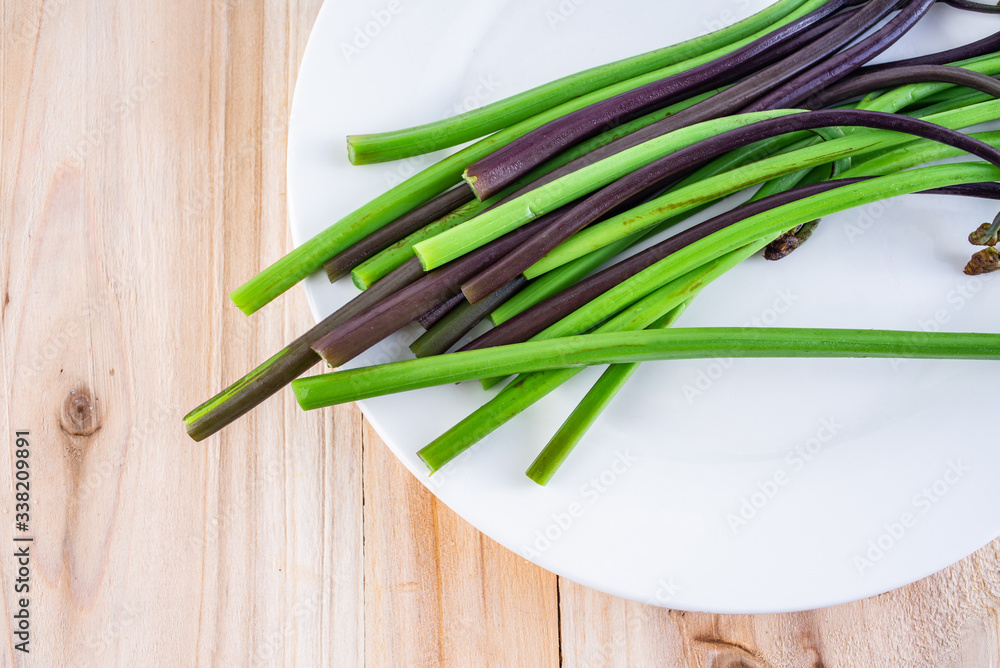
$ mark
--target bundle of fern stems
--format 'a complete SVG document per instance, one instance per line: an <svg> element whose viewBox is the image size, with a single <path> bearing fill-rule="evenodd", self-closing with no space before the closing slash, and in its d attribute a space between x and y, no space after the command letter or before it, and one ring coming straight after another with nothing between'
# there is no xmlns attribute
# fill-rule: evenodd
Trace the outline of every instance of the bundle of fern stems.
<svg viewBox="0 0 1000 668"><path fill-rule="evenodd" d="M311 409L440 384L479 379L486 388L516 376L484 405L418 452L432 473L590 365L610 365L527 470L530 479L545 485L643 361L708 357L899 357L1000 360L1000 334L757 328L672 328L688 305L712 282L755 254L777 261L803 246L825 216L887 198L916 192L1000 200L1000 131L965 133L961 130L1000 119L1000 32L955 49L875 66L868 64L926 18L936 0L780 0L758 14L709 35L578 73L444 121L389 132L348 136L348 155L355 165L398 160L474 141L336 222L231 293L232 301L249 316L317 270L338 281L350 275L360 294L184 419L191 438L204 440L290 383L302 408ZM415 321L427 331L412 344L415 360L298 378L321 361L336 369ZM1000 269L999 217L963 232L978 248L963 271L976 275ZM707 208L745 191L745 202L696 225L680 225ZM940 11L996 13L997 8L961 0L949 0Z"/></svg>

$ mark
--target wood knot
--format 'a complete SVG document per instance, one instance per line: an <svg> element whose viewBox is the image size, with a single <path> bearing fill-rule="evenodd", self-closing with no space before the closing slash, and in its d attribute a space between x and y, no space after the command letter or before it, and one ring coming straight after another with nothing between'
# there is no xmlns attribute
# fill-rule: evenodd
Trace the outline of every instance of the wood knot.
<svg viewBox="0 0 1000 668"><path fill-rule="evenodd" d="M742 646L738 643L712 637L695 638L695 650L701 655L699 664L713 668L768 668L768 663L755 654L750 648Z"/></svg>
<svg viewBox="0 0 1000 668"><path fill-rule="evenodd" d="M60 426L65 433L75 436L89 436L98 431L101 427L94 400L88 388L70 391L63 403L60 419Z"/></svg>

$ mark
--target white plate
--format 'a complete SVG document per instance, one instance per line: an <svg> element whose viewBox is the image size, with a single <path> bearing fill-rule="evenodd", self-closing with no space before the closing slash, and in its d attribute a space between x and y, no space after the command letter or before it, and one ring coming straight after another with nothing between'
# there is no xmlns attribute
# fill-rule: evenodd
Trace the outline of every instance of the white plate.
<svg viewBox="0 0 1000 668"><path fill-rule="evenodd" d="M594 368L528 411L430 479L415 452L488 398L474 383L365 401L361 408L394 452L442 501L493 539L555 573L611 594L680 609L740 613L811 609L878 594L928 575L970 554L1000 533L1000 450L991 420L1000 404L995 367L987 385L982 363L929 361L782 360L645 364L547 488L538 487L522 473L599 373ZM768 4L765 0L709 0L699 3L640 0L446 0L413 4L405 0L328 1L318 16L300 71L290 124L288 188L293 236L297 244L433 160L427 157L379 166L351 167L346 158L344 135L398 128L444 117L585 68L672 43L747 16ZM828 218L807 247L779 264L752 259L707 289L682 319L681 326L762 325L1000 331L1000 281L965 277L961 270L973 251L965 235L997 212L996 203L915 195ZM884 56L892 59L955 46L1000 29L1000 18L937 7L906 40ZM346 280L334 285L315 275L305 285L316 318L327 315L357 292ZM412 326L362 356L363 365L406 357L419 328Z"/></svg>

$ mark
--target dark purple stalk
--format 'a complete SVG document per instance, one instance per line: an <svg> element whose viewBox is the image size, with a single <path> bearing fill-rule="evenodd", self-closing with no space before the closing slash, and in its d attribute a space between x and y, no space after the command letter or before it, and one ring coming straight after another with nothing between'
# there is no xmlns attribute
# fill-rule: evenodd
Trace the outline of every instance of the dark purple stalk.
<svg viewBox="0 0 1000 668"><path fill-rule="evenodd" d="M913 58L875 65L867 65L859 70L859 74L867 74L903 66L930 65L941 65L954 63L982 56L1000 50L1000 31L980 40L960 47Z"/></svg>
<svg viewBox="0 0 1000 668"><path fill-rule="evenodd" d="M954 195L979 198L980 199L1000 200L1000 183L975 183L951 186L944 188L927 190L922 194L931 194Z"/></svg>
<svg viewBox="0 0 1000 668"><path fill-rule="evenodd" d="M500 305L522 289L528 283L524 277L519 276L476 304L470 304L465 301L415 341L409 348L418 358L445 353L455 344Z"/></svg>
<svg viewBox="0 0 1000 668"><path fill-rule="evenodd" d="M804 108L819 109L881 89L917 83L947 83L968 87L1000 98L1000 82L990 76L958 67L943 65L917 65L887 69L855 76L822 90L802 105Z"/></svg>
<svg viewBox="0 0 1000 668"><path fill-rule="evenodd" d="M474 303L524 271L561 243L620 204L641 193L728 152L763 139L788 133L834 126L857 126L902 132L961 148L1000 167L1000 150L959 132L925 121L888 113L852 110L821 110L766 120L723 133L663 157L631 173L565 209L551 225L463 285L462 289L469 301Z"/></svg>
<svg viewBox="0 0 1000 668"><path fill-rule="evenodd" d="M417 258L413 258L327 317L272 357L218 395L190 413L185 419L188 435L197 441L207 438L254 408L317 363L320 358L311 348L314 343L327 334L420 278L424 273Z"/></svg>
<svg viewBox="0 0 1000 668"><path fill-rule="evenodd" d="M471 165L465 172L480 199L488 198L531 170L565 150L611 127L688 98L732 83L794 53L816 37L818 31L810 29L819 24L819 30L827 32L842 21L823 23L825 19L846 5L847 0L832 0L821 8L719 59L599 102L546 124Z"/></svg>
<svg viewBox="0 0 1000 668"><path fill-rule="evenodd" d="M474 199L474 195L464 184L460 185L426 202L373 233L324 263L324 268L331 282L349 274L354 267L416 231Z"/></svg>
<svg viewBox="0 0 1000 668"><path fill-rule="evenodd" d="M689 245L728 226L780 206L843 186L866 180L870 177L821 182L800 187L745 204L673 236L582 281L498 326L466 345L461 350L472 350L526 341L630 277ZM1000 199L1000 183L984 183L971 186L948 187L925 191L929 194L943 194Z"/></svg>
<svg viewBox="0 0 1000 668"><path fill-rule="evenodd" d="M552 222L550 215L542 217L438 269L428 273L418 280L380 302L368 311L331 331L313 344L312 348L332 367L337 367L352 359L394 332L415 320L430 309L446 302L460 292L460 285L482 267L491 264Z"/></svg>
<svg viewBox="0 0 1000 668"><path fill-rule="evenodd" d="M435 307L430 309L425 313L417 318L417 322L426 330L430 329L442 319L466 301L464 294L460 292L447 301Z"/></svg>
<svg viewBox="0 0 1000 668"><path fill-rule="evenodd" d="M969 0L943 0L944 3L955 8L970 11L982 13L1000 13L1000 6L982 4L984 3L973 2Z"/></svg>
<svg viewBox="0 0 1000 668"><path fill-rule="evenodd" d="M806 71L761 98L746 108L747 112L781 108L791 108L856 70L894 44L914 26L931 8L937 0L913 0L890 21L871 36L835 55L825 62Z"/></svg>

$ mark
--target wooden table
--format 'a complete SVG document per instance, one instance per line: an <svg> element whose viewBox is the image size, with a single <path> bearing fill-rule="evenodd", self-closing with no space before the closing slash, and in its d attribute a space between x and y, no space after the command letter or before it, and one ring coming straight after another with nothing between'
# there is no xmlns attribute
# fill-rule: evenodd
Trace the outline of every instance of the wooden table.
<svg viewBox="0 0 1000 668"><path fill-rule="evenodd" d="M925 581L873 599L832 609L776 616L719 616L657 609L606 596L543 571L490 541L435 500L394 458L353 406L303 415L287 392L204 444L190 442L180 422L184 413L312 324L301 289L247 319L227 302L227 292L290 248L285 196L286 121L298 64L321 0L103 0L8 0L0 13L2 92L0 272L2 303L3 432L12 452L1 475L5 539L31 535L30 656L17 651L11 633L2 664L41 666L339 665L450 666L996 666L1000 657L1000 541ZM30 431L31 510L29 532L14 529L14 430ZM6 618L15 615L17 566L9 546L0 559Z"/></svg>

